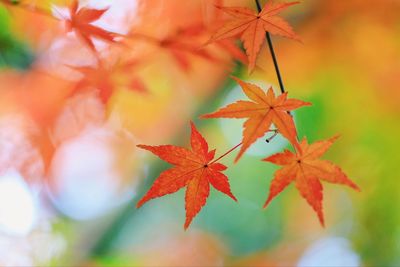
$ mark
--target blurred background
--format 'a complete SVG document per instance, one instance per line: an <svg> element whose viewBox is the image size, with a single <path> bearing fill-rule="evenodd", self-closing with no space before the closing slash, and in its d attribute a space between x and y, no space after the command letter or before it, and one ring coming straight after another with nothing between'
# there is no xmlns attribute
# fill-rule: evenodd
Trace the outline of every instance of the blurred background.
<svg viewBox="0 0 400 267"><path fill-rule="evenodd" d="M277 37L273 38L275 49L289 96L312 102L313 106L300 109L294 114L300 135L314 141L327 138L338 133L342 136L325 156L340 166L363 189L360 194L340 186L325 184L324 205L326 228L321 227L315 214L292 185L266 209L262 209L273 173L278 168L260 160L289 146L281 137L270 143L258 141L237 164L233 164L234 153L223 159L238 204L213 189L206 205L188 230L184 231L184 191L151 201L140 209L135 208L137 200L147 191L154 180L168 165L152 155L136 149L136 144L171 144L187 146L190 132L189 121L193 120L218 156L240 142L243 120L197 120L199 116L245 96L228 75L232 74L266 88L271 85L280 92L268 49L264 46L258 59L256 71L249 76L240 52L230 40L201 48L225 17L215 9L214 4L255 7L254 1L170 0L106 0L80 1L81 6L110 9L94 24L110 31L129 36L116 45L95 39L96 55L73 33L66 30L65 21L71 1L0 0L0 266L380 266L400 266L400 256L400 145L400 0L303 1L282 14L293 26L304 42L300 43Z"/></svg>

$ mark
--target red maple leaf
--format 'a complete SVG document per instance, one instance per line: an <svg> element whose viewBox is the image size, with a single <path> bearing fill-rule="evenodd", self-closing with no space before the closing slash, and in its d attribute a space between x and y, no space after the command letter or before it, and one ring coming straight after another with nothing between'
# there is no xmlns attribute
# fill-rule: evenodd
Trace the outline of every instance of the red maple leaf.
<svg viewBox="0 0 400 267"><path fill-rule="evenodd" d="M92 24L94 22L100 18L109 8L101 9L92 9L84 7L79 8L78 0L74 0L70 8L70 18L66 19L67 25L68 30L74 30L78 37L82 39L88 46L88 47L94 51L96 51L92 38L97 38L109 42L115 42L116 34L103 29Z"/></svg>
<svg viewBox="0 0 400 267"><path fill-rule="evenodd" d="M169 194L173 193L186 186L187 187L185 199L186 219L184 227L186 230L193 219L199 212L206 203L210 189L210 184L216 189L232 198L233 200L237 201L235 197L231 192L228 177L221 172L228 168L219 162L213 161L215 154L215 150L209 151L208 145L206 141L198 131L193 123L191 123L191 150L181 147L170 145L155 146L139 145L137 146L151 152L163 160L175 166L161 173L144 197L138 202L137 207L141 206L149 200Z"/></svg>
<svg viewBox="0 0 400 267"><path fill-rule="evenodd" d="M248 8L238 7L218 7L233 18L229 20L215 32L207 44L215 41L233 37L240 35L240 39L243 41L244 47L249 58L249 71L254 70L256 59L261 47L265 40L265 35L267 31L271 34L278 35L297 40L300 40L291 27L286 21L277 15L286 8L300 2L282 3L272 3L269 1L264 7L260 13Z"/></svg>
<svg viewBox="0 0 400 267"><path fill-rule="evenodd" d="M242 142L243 144L235 160L237 162L244 152L258 139L264 136L270 129L272 123L276 126L279 132L293 144L297 145L297 133L292 116L288 112L303 106L312 105L310 103L295 99L287 99L287 91L276 98L271 86L266 93L260 88L253 84L244 82L237 78L233 77L240 85L245 93L252 101L238 101L227 106L213 113L204 115L201 118L248 118L244 124L243 138Z"/></svg>
<svg viewBox="0 0 400 267"><path fill-rule="evenodd" d="M358 186L348 178L341 168L326 160L319 159L330 147L334 143L338 137L337 136L327 140L316 142L310 145L305 138L300 144L300 149L296 153L286 150L282 153L278 153L264 159L264 161L270 162L284 167L276 171L271 183L269 196L264 206L265 207L269 204L271 200L287 187L291 182L295 182L296 187L309 204L316 212L322 225L324 225L324 221L322 204L323 194L323 188L320 179L327 182L346 185L358 191L360 190Z"/></svg>

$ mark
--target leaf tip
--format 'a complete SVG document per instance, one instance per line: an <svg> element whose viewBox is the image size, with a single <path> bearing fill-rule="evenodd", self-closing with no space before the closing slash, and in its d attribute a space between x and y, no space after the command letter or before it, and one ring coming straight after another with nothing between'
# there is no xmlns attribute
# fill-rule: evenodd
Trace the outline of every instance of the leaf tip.
<svg viewBox="0 0 400 267"><path fill-rule="evenodd" d="M143 206L143 204L147 201L143 200L143 198L136 204L136 208L138 209Z"/></svg>
<svg viewBox="0 0 400 267"><path fill-rule="evenodd" d="M139 144L135 146L142 149L147 149L148 146L147 145Z"/></svg>
<svg viewBox="0 0 400 267"><path fill-rule="evenodd" d="M341 137L341 134L337 134L335 135L328 140L333 143Z"/></svg>
<svg viewBox="0 0 400 267"><path fill-rule="evenodd" d="M244 82L242 80L232 75L231 74L230 78L237 82L238 83Z"/></svg>
<svg viewBox="0 0 400 267"><path fill-rule="evenodd" d="M191 217L190 219L188 218L187 218L184 225L184 229L186 232L189 227L192 221Z"/></svg>
<svg viewBox="0 0 400 267"><path fill-rule="evenodd" d="M361 192L361 188L356 184L350 180L350 184L348 184L351 188L358 192Z"/></svg>
<svg viewBox="0 0 400 267"><path fill-rule="evenodd" d="M216 118L212 115L215 113L207 113L209 114L204 114L199 116L200 119L205 119Z"/></svg>
<svg viewBox="0 0 400 267"><path fill-rule="evenodd" d="M304 102L304 106L312 106L312 103L310 102Z"/></svg>
<svg viewBox="0 0 400 267"><path fill-rule="evenodd" d="M239 160L241 157L242 153L240 151L239 154L235 157L234 162L235 165Z"/></svg>
<svg viewBox="0 0 400 267"><path fill-rule="evenodd" d="M320 223L323 228L325 228L325 222L323 213L322 209L320 210L316 210L319 220Z"/></svg>
<svg viewBox="0 0 400 267"><path fill-rule="evenodd" d="M272 155L271 156L261 159L261 161L270 162L272 163L271 159Z"/></svg>
<svg viewBox="0 0 400 267"><path fill-rule="evenodd" d="M354 189L358 192L362 192L361 188L359 186L355 185Z"/></svg>
<svg viewBox="0 0 400 267"><path fill-rule="evenodd" d="M263 209L267 208L268 204L269 205L273 198L270 196L269 196L265 203L264 202Z"/></svg>
<svg viewBox="0 0 400 267"><path fill-rule="evenodd" d="M238 202L238 201L236 197L231 193L230 192L229 197L231 197L237 204Z"/></svg>

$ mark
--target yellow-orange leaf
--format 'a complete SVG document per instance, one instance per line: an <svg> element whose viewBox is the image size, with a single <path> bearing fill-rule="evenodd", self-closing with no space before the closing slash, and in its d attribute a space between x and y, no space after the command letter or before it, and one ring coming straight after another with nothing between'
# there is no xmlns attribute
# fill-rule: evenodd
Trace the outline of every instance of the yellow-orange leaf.
<svg viewBox="0 0 400 267"><path fill-rule="evenodd" d="M258 139L264 136L270 129L272 123L276 126L279 132L293 144L297 144L297 133L292 116L288 112L303 106L312 105L310 103L295 99L287 99L287 92L277 97L276 97L271 86L266 93L260 88L253 84L244 82L234 77L233 78L240 84L245 94L253 101L238 101L223 108L222 108L214 113L203 115L202 118L248 118L244 125L243 138L242 142L243 144L235 160L236 162L250 146Z"/></svg>
<svg viewBox="0 0 400 267"><path fill-rule="evenodd" d="M296 187L309 204L316 212L322 225L324 225L324 220L322 204L323 194L323 189L319 179L327 182L346 185L358 191L360 190L358 186L348 178L344 172L339 167L328 161L319 159L339 137L334 137L327 140L316 142L309 145L305 138L300 144L300 150L296 153L286 150L282 153L278 153L264 159L264 161L270 162L284 167L275 172L274 178L271 183L269 196L264 206L265 208L270 202L270 201L286 188L291 182L295 182Z"/></svg>
<svg viewBox="0 0 400 267"><path fill-rule="evenodd" d="M226 22L223 26L217 30L208 42L209 43L219 40L234 37L240 35L240 36L249 59L249 72L254 69L257 56L264 41L266 32L271 34L278 35L297 40L301 40L294 32L291 26L282 18L277 15L289 6L299 3L300 2L282 3L272 3L269 0L260 13L248 8L238 7L218 7L223 11L231 16L233 18Z"/></svg>

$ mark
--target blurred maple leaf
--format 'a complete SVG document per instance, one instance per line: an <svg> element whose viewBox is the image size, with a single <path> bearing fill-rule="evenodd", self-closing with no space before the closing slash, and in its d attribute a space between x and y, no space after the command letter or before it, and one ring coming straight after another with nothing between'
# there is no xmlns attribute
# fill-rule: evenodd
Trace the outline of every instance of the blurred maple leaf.
<svg viewBox="0 0 400 267"><path fill-rule="evenodd" d="M76 67L69 66L80 73L84 76L77 83L74 90L70 93L73 95L85 89L92 88L99 90L100 99L101 99L103 103L106 103L116 89L121 88L126 88L132 91L143 93L148 93L147 87L138 76L133 73L133 69L140 64L140 60L137 59L125 60L120 59L113 63L108 63L103 61L99 61L97 66L93 67L92 66Z"/></svg>
<svg viewBox="0 0 400 267"><path fill-rule="evenodd" d="M191 150L176 146L170 145L156 146L138 145L138 147L148 150L159 157L163 160L176 166L161 173L145 196L137 203L138 208L151 199L159 197L176 192L183 187L187 186L185 199L186 217L184 228L187 229L193 219L206 203L210 189L210 183L214 188L227 195L236 201L236 199L231 192L228 177L221 172L228 168L222 164L212 161L215 155L215 150L209 151L208 145L206 141L198 131L193 123L191 123Z"/></svg>
<svg viewBox="0 0 400 267"><path fill-rule="evenodd" d="M34 69L29 72L23 73L11 72L0 74L0 79L2 82L2 87L6 89L2 97L8 103L14 106L18 112L25 114L30 119L37 129L38 134L33 135L32 140L32 144L39 149L45 166L45 170L47 171L53 156L55 147L49 135L49 129L51 128L58 116L60 111L65 103L67 96L71 89L71 83L56 76Z"/></svg>
<svg viewBox="0 0 400 267"><path fill-rule="evenodd" d="M78 37L82 39L88 46L91 50L96 51L96 49L92 39L93 37L109 42L115 42L116 33L113 33L91 24L101 18L108 9L109 8L101 9L92 9L84 7L79 8L79 4L78 0L74 0L71 5L69 9L70 14L70 18L66 19L67 25L68 30L74 30Z"/></svg>
<svg viewBox="0 0 400 267"><path fill-rule="evenodd" d="M208 29L202 24L195 24L183 29L177 31L176 34L161 41L161 46L170 50L170 52L174 57L179 66L185 71L189 70L190 64L187 55L197 56L212 62L222 61L201 47L200 44L203 43L204 35L208 33ZM216 42L217 47L218 47L224 52L229 54L233 58L242 62L243 63L247 63L247 59L245 54L235 45L233 39L228 39L226 40L220 40ZM195 37L198 38L197 41L193 41Z"/></svg>
<svg viewBox="0 0 400 267"><path fill-rule="evenodd" d="M191 69L192 57L197 57L212 62L224 62L221 58L215 55L202 47L202 45L209 34L209 29L201 23L195 23L182 28L180 28L172 34L160 39L136 32L131 33L129 36L133 39L141 39L150 43L164 50L171 55L181 70L187 72ZM247 57L234 43L233 39L227 39L216 42L217 47L224 53L228 53L233 58L247 64Z"/></svg>
<svg viewBox="0 0 400 267"><path fill-rule="evenodd" d="M41 152L35 143L36 140L41 134L39 130L33 122L27 117L21 114L0 115L0 175L2 175L9 170L14 169L21 173L26 180L30 182L36 182L44 176L44 165L43 159L41 156Z"/></svg>
<svg viewBox="0 0 400 267"><path fill-rule="evenodd" d="M216 41L237 36L237 35L241 34L240 39L243 41L244 47L249 58L249 71L254 70L256 59L262 45L265 40L265 33L268 32L272 34L279 35L292 39L299 40L299 37L294 32L290 25L283 19L277 15L286 8L299 2L283 3L276 4L274 3L268 2L264 7L260 13L248 8L238 7L217 7L233 17L215 32L207 44Z"/></svg>
<svg viewBox="0 0 400 267"><path fill-rule="evenodd" d="M199 47L200 41L194 39L200 37L205 34L205 29L203 25L195 24L188 27L180 29L174 34L160 41L160 47L167 49L182 70L187 71L190 69L190 61L189 56L196 56L212 62L218 61L218 59L211 54L205 50L200 50Z"/></svg>
<svg viewBox="0 0 400 267"><path fill-rule="evenodd" d="M235 160L237 162L244 152L259 138L269 131L272 123L276 126L279 132L293 144L297 144L297 133L292 116L288 112L303 106L308 106L312 104L310 103L295 99L287 99L287 92L276 97L271 86L266 93L259 87L253 84L244 82L237 78L233 77L240 85L245 93L252 101L238 101L227 106L213 113L200 116L203 118L249 118L244 124L243 139L243 144Z"/></svg>
<svg viewBox="0 0 400 267"><path fill-rule="evenodd" d="M306 199L309 204L316 212L322 225L324 225L324 220L322 208L323 189L319 179L332 183L347 185L359 192L359 187L348 178L339 167L326 160L319 159L330 147L334 143L338 137L334 137L327 140L316 142L310 145L305 138L300 144L300 148L296 153L286 150L282 153L278 153L264 159L264 161L270 162L284 167L275 172L274 178L271 183L269 196L264 206L265 207L269 204L271 200L287 187L291 182L295 182L297 188L302 196Z"/></svg>

